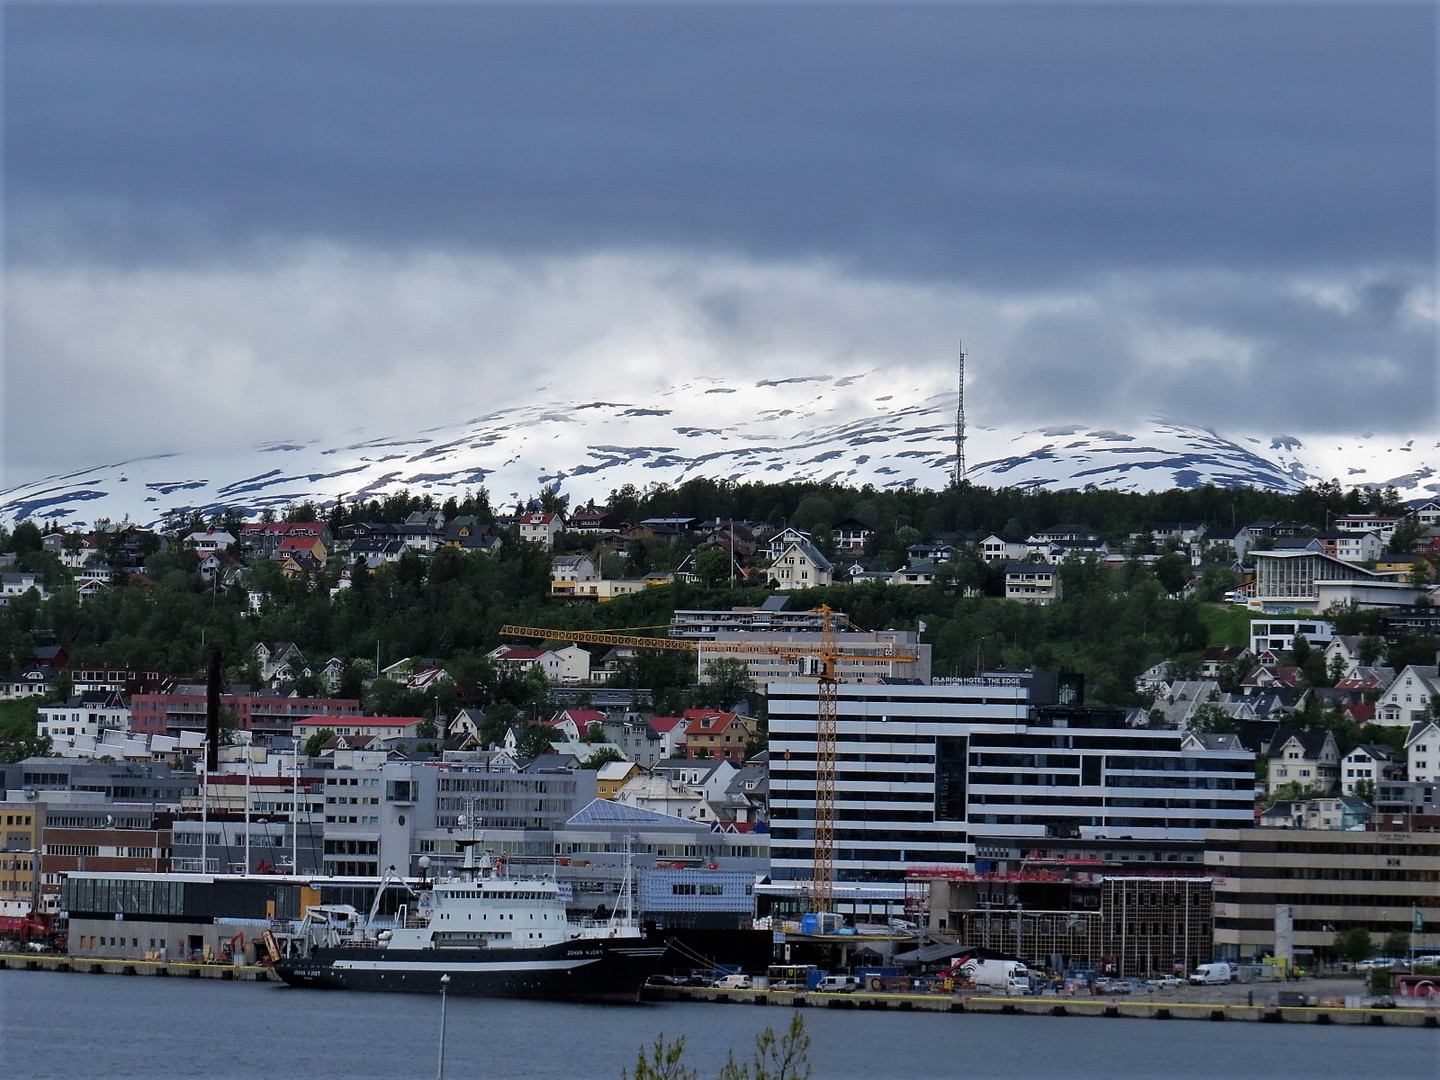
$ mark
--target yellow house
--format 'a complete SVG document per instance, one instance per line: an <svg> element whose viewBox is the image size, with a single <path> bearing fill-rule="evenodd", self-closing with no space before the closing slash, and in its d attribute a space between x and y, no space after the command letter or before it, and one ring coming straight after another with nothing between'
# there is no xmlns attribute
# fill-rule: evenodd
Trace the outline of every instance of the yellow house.
<svg viewBox="0 0 1440 1080"><path fill-rule="evenodd" d="M641 772L639 765L630 761L610 761L601 765L596 778L596 793L598 798L612 800L629 780Z"/></svg>

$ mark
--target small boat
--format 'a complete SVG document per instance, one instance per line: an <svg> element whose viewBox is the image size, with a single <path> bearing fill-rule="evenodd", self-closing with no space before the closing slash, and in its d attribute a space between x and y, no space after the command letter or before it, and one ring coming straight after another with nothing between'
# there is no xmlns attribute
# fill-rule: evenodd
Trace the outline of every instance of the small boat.
<svg viewBox="0 0 1440 1080"><path fill-rule="evenodd" d="M274 970L289 986L422 993L447 993L475 996L584 1001L635 1001L667 949L665 940L651 940L631 912L633 891L628 860L621 898L626 910L608 919L570 920L560 888L554 878L510 876L503 857L476 854L473 842L465 845L464 865L456 875L421 882L417 889L390 875L383 879L368 916L348 905L311 906L297 933L293 955L274 963ZM411 896L391 920L379 918L380 900L393 882Z"/></svg>

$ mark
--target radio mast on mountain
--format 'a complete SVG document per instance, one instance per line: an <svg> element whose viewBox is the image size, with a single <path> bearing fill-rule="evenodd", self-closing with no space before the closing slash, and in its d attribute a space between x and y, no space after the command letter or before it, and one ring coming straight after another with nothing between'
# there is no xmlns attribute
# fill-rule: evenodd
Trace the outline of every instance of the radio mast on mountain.
<svg viewBox="0 0 1440 1080"><path fill-rule="evenodd" d="M966 479L965 444L966 435L964 405L965 355L962 342L960 348L958 366L958 396L955 427L956 449L956 457L954 475L954 483L957 487Z"/></svg>

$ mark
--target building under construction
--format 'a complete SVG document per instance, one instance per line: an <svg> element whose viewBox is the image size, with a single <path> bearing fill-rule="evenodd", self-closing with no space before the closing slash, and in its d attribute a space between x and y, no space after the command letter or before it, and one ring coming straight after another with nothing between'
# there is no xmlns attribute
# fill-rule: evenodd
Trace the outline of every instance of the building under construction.
<svg viewBox="0 0 1440 1080"><path fill-rule="evenodd" d="M1034 967L1057 971L1090 969L1118 975L1143 977L1186 972L1213 957L1213 881L1203 876L1118 876L1068 872L1059 868L983 873L944 867L915 867L908 880L913 911L936 935L997 953L1019 956Z"/></svg>

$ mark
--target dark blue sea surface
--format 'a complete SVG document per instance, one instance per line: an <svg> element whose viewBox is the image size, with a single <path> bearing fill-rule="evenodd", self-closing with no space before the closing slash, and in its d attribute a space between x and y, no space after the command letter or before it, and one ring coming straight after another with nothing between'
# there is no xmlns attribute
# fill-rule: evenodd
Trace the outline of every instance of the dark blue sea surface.
<svg viewBox="0 0 1440 1080"><path fill-rule="evenodd" d="M198 1077L208 1080L363 1080L437 1076L441 1004L438 997L296 990L273 984L56 973L2 971L0 975L0 1076L7 1080ZM1368 1076L1440 1077L1440 1029L1424 1029L832 1010L811 1008L803 1011L815 1080L945 1080L950 1077L1061 1080L1241 1080L1353 1080ZM685 1037L685 1061L705 1080L713 1080L730 1049L744 1062L763 1028L785 1029L793 1010L744 1004L567 1005L450 997L446 1004L446 1079L453 1080L618 1080L657 1035Z"/></svg>

